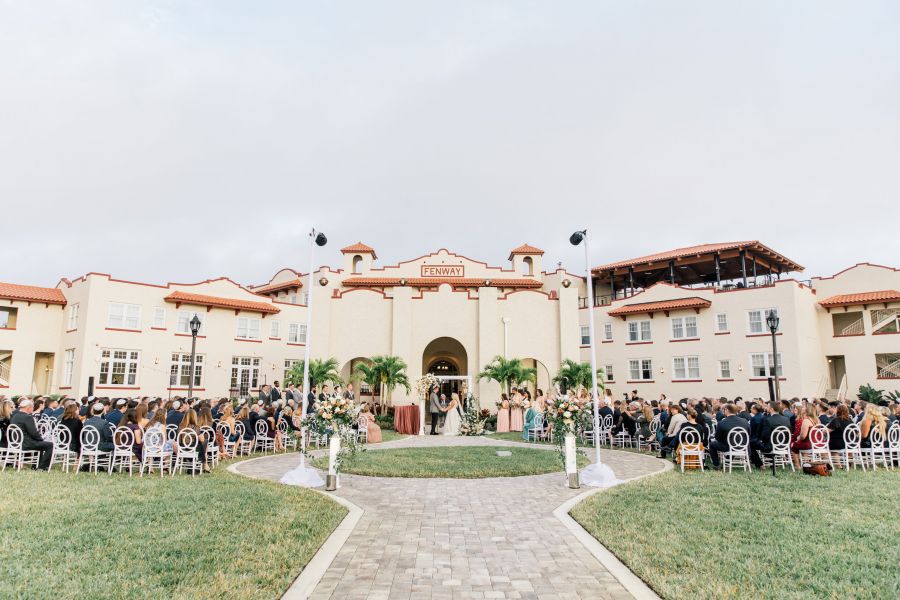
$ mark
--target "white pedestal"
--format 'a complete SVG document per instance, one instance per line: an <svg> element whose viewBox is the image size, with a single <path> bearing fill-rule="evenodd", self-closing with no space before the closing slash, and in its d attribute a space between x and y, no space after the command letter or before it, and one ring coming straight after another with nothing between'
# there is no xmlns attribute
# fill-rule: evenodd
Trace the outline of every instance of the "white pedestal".
<svg viewBox="0 0 900 600"><path fill-rule="evenodd" d="M419 435L424 436L425 434L425 411L424 413L425 404L424 400L419 399L420 417L420 426Z"/></svg>

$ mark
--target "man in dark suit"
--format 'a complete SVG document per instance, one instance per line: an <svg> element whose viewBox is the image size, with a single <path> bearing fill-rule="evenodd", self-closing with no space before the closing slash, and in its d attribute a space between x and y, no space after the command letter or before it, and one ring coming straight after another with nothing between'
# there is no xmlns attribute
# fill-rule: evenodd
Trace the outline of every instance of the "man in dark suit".
<svg viewBox="0 0 900 600"><path fill-rule="evenodd" d="M93 427L98 431L100 438L98 449L103 452L111 452L114 447L112 430L108 421L103 418L103 405L99 403L95 403L91 408L91 417L84 422L84 427Z"/></svg>
<svg viewBox="0 0 900 600"><path fill-rule="evenodd" d="M23 435L23 439L21 448L25 451L36 451L40 452L38 468L44 470L48 470L51 461L53 445L52 442L44 441L37 428L33 415L33 401L28 398L24 398L20 403L17 411L12 414L10 420L10 426L15 425L21 429Z"/></svg>
<svg viewBox="0 0 900 600"><path fill-rule="evenodd" d="M720 466L719 453L729 450L728 435L733 429L742 429L746 431L749 437L749 422L738 416L738 408L733 404L726 404L723 411L725 415L724 419L718 423L715 434L715 440L711 441L710 446L710 455L713 465L717 468Z"/></svg>
<svg viewBox="0 0 900 600"><path fill-rule="evenodd" d="M261 401L266 405L270 403L272 399L271 396L271 387L267 384L262 386L259 393L259 401Z"/></svg>
<svg viewBox="0 0 900 600"><path fill-rule="evenodd" d="M751 460L756 467L762 467L762 458L759 453L765 454L770 453L772 449L771 438L772 433L777 427L782 426L787 427L790 433L790 420L779 412L780 405L776 402L770 402L765 405L767 414L763 419L759 431L758 438L751 440Z"/></svg>
<svg viewBox="0 0 900 600"><path fill-rule="evenodd" d="M270 398L273 403L282 399L282 393L280 389L280 382L276 380L273 384L273 388L271 390L270 394Z"/></svg>
<svg viewBox="0 0 900 600"><path fill-rule="evenodd" d="M126 399L118 399L115 404L114 409L108 412L104 417L108 422L117 427L120 423L124 415L122 411L126 404Z"/></svg>
<svg viewBox="0 0 900 600"><path fill-rule="evenodd" d="M166 414L166 425L173 425L180 426L182 419L183 421L184 413L187 408L187 403L182 403L179 399L172 403L172 409Z"/></svg>

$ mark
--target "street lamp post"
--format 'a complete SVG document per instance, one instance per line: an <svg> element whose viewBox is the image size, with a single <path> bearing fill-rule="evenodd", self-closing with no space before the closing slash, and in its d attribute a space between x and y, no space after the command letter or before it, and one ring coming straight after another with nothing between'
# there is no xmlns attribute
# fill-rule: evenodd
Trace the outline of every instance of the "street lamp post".
<svg viewBox="0 0 900 600"><path fill-rule="evenodd" d="M282 483L307 487L318 487L325 484L313 468L306 467L305 458L305 448L307 437L306 427L302 424L306 416L307 398L310 392L309 365L311 353L312 327L312 310L314 291L313 277L314 273L314 251L316 246L323 247L327 242L326 235L313 229L309 232L310 246L309 267L307 289L307 312L304 367L303 372L303 395L307 397L301 397L301 455L300 464L294 469L286 473L281 479Z"/></svg>
<svg viewBox="0 0 900 600"><path fill-rule="evenodd" d="M589 236L586 229L573 233L570 237L570 243L575 246L583 242L585 253L585 263L587 290L589 330L591 375L592 387L591 392L593 416L593 434L595 450L595 462L582 470L581 480L584 484L600 487L606 487L613 484L616 480L611 468L601 463L599 441L599 415L595 337L594 314L594 298L589 249Z"/></svg>
<svg viewBox="0 0 900 600"><path fill-rule="evenodd" d="M190 400L193 396L193 391L195 375L196 342L196 340L202 323L197 314L194 314L189 323L192 339L189 382L188 387L188 399Z"/></svg>
<svg viewBox="0 0 900 600"><path fill-rule="evenodd" d="M780 320L774 308L767 313L766 322L772 337L773 361L775 400L776 402L780 400L779 369L779 363L778 358L776 332L778 331Z"/></svg>

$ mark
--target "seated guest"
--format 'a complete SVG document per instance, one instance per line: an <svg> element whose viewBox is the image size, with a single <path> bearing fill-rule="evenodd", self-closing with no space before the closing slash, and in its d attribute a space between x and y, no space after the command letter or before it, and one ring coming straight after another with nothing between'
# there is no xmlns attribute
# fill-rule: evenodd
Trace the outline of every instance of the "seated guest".
<svg viewBox="0 0 900 600"><path fill-rule="evenodd" d="M133 435L132 450L135 456L138 460L142 460L143 452L143 430L139 424L138 421L136 408L128 408L123 415L121 422L121 426L129 429Z"/></svg>
<svg viewBox="0 0 900 600"><path fill-rule="evenodd" d="M161 407L155 411L152 418L151 417L145 431L145 435L153 431L157 431L161 434L163 442L163 452L170 454L173 452L174 446L172 441L168 437L166 429L166 411Z"/></svg>
<svg viewBox="0 0 900 600"><path fill-rule="evenodd" d="M621 412L620 420L616 429L616 433L625 431L629 436L634 437L637 431L637 418L640 413L640 406L639 402L633 401Z"/></svg>
<svg viewBox="0 0 900 600"><path fill-rule="evenodd" d="M209 473L210 469L208 465L207 447L208 441L205 433L201 431L197 412L191 409L183 413L183 417L179 426L179 435L176 439L176 443L183 442L181 438L181 432L188 430L193 431L197 437L197 444L196 451L202 464L203 472Z"/></svg>
<svg viewBox="0 0 900 600"><path fill-rule="evenodd" d="M0 403L0 448L5 448L8 444L7 430L10 423L12 414L14 410L14 404L11 400L5 399Z"/></svg>
<svg viewBox="0 0 900 600"><path fill-rule="evenodd" d="M871 436L873 429L877 428L881 435L883 441L886 437L887 421L880 407L873 403L866 404L862 419L860 421L861 447L870 449L872 445Z"/></svg>
<svg viewBox="0 0 900 600"><path fill-rule="evenodd" d="M374 417L368 404L365 404L360 415L367 420L367 443L377 443L382 441L382 434L380 426L376 422Z"/></svg>
<svg viewBox="0 0 900 600"><path fill-rule="evenodd" d="M719 468L720 464L719 453L729 451L728 434L734 429L744 429L749 434L749 425L748 421L738 416L738 408L733 404L728 403L723 408L724 418L718 423L715 434L715 439L710 441L709 449L712 463L715 468Z"/></svg>
<svg viewBox="0 0 900 600"><path fill-rule="evenodd" d="M651 435L650 424L653 420L655 416L651 405L649 401L645 401L642 405L639 413L636 418L637 431L643 440L651 441Z"/></svg>
<svg viewBox="0 0 900 600"><path fill-rule="evenodd" d="M818 412L815 407L814 403L809 403L804 407L802 407L796 417L792 438L791 449L795 467L800 469L800 450L808 450L811 448L811 441L809 437L810 430L818 424Z"/></svg>
<svg viewBox="0 0 900 600"><path fill-rule="evenodd" d="M80 453L80 435L83 427L83 423L79 416L79 407L77 403L73 401L68 401L65 406L60 422L60 426L66 427L69 431L71 435L69 447L69 450L76 453Z"/></svg>
<svg viewBox="0 0 900 600"><path fill-rule="evenodd" d="M102 403L96 402L91 408L91 417L84 422L84 427L94 427L98 432L100 437L100 441L97 449L102 452L111 452L114 447L112 432L108 422L102 416L105 408Z"/></svg>
<svg viewBox="0 0 900 600"><path fill-rule="evenodd" d="M254 422L250 417L250 411L246 403L240 410L236 418L236 420L242 424L244 429L243 438L245 440L255 440L255 431L253 427Z"/></svg>
<svg viewBox="0 0 900 600"><path fill-rule="evenodd" d="M847 405L838 403L835 409L834 415L826 426L829 430L829 446L830 450L836 451L845 449L844 434L845 428L852 423Z"/></svg>
<svg viewBox="0 0 900 600"><path fill-rule="evenodd" d="M219 419L219 423L223 423L228 426L229 434L229 442L233 442L236 440L235 427L235 419L233 409L230 403L223 406L221 410L221 415Z"/></svg>
<svg viewBox="0 0 900 600"><path fill-rule="evenodd" d="M126 406L126 400L124 399L117 400L113 409L106 414L105 419L114 426L119 426L122 420L124 407Z"/></svg>
<svg viewBox="0 0 900 600"><path fill-rule="evenodd" d="M765 415L758 404L752 403L750 407L750 417L749 421L750 427L750 438L752 443L754 439L759 439L761 434L762 427L765 417Z"/></svg>
<svg viewBox="0 0 900 600"><path fill-rule="evenodd" d="M32 414L32 418L39 417L42 413L44 409L45 401L43 397L39 396L32 399L32 407L33 409Z"/></svg>
<svg viewBox="0 0 900 600"><path fill-rule="evenodd" d="M836 415L836 410L840 402L835 401L827 404L823 404L824 411L820 415L819 420L821 424L827 426L830 422Z"/></svg>
<svg viewBox="0 0 900 600"><path fill-rule="evenodd" d="M668 425L663 438L660 444L660 453L659 458L666 458L667 452L676 448L678 441L677 434L681 427L687 420L680 405L676 404L672 404L668 409L671 415L668 421Z"/></svg>
<svg viewBox="0 0 900 600"><path fill-rule="evenodd" d="M53 446L52 442L43 440L38 430L33 416L34 404L32 400L26 398L19 402L18 410L10 416L10 425L17 425L23 434L21 449L25 451L39 451L38 469L49 470Z"/></svg>
<svg viewBox="0 0 900 600"><path fill-rule="evenodd" d="M790 433L790 423L789 419L780 413L780 404L776 402L770 402L765 405L766 414L762 421L758 435L754 438L751 431L750 455L751 461L756 467L762 467L763 463L760 453L765 454L771 453L772 449L771 437L774 430L778 427L784 426Z"/></svg>
<svg viewBox="0 0 900 600"><path fill-rule="evenodd" d="M173 425L180 426L182 420L187 409L187 404L177 400L172 403L172 407L170 411L168 411L166 418L166 425Z"/></svg>
<svg viewBox="0 0 900 600"><path fill-rule="evenodd" d="M60 404L59 400L52 398L48 398L47 405L43 413L48 416L58 420L62 416L64 409Z"/></svg>

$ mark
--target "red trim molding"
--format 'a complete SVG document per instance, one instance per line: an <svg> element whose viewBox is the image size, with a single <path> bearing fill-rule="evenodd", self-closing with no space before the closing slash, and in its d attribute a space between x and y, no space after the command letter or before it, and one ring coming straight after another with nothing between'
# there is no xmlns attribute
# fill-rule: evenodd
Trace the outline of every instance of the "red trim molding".
<svg viewBox="0 0 900 600"><path fill-rule="evenodd" d="M878 380L895 380L900 379L900 377L889 377L879 376L875 378Z"/></svg>
<svg viewBox="0 0 900 600"><path fill-rule="evenodd" d="M716 382L732 382L735 380L732 378L717 378Z"/></svg>
<svg viewBox="0 0 900 600"><path fill-rule="evenodd" d="M267 339L275 341L279 341L283 338L279 337L270 337Z"/></svg>
<svg viewBox="0 0 900 600"><path fill-rule="evenodd" d="M686 383L701 382L704 380L700 379L674 379L673 378L672 383Z"/></svg>
<svg viewBox="0 0 900 600"><path fill-rule="evenodd" d="M163 327L150 327L151 330L160 331L167 331L167 328Z"/></svg>
<svg viewBox="0 0 900 600"><path fill-rule="evenodd" d="M245 342L256 343L262 343L262 340L256 339L255 339L234 338L235 341Z"/></svg>
<svg viewBox="0 0 900 600"><path fill-rule="evenodd" d="M70 390L73 388L70 386L62 386L57 389L61 390Z"/></svg>
<svg viewBox="0 0 900 600"><path fill-rule="evenodd" d="M177 332L173 334L178 337L187 337L189 338L193 336L189 333L185 333ZM198 335L197 338L200 339L206 339L207 336L203 335Z"/></svg>
<svg viewBox="0 0 900 600"><path fill-rule="evenodd" d="M669 342L683 342L698 341L701 339L698 337L694 337L692 338L688 338L670 339Z"/></svg>
<svg viewBox="0 0 900 600"><path fill-rule="evenodd" d="M650 383L654 383L654 380L628 380L627 379L626 384L633 384Z"/></svg>
<svg viewBox="0 0 900 600"><path fill-rule="evenodd" d="M307 344L303 343L298 343L288 342L287 345L290 346L299 346L303 347Z"/></svg>
<svg viewBox="0 0 900 600"><path fill-rule="evenodd" d="M887 335L900 334L900 331L896 331L898 332L873 332L872 335Z"/></svg>
<svg viewBox="0 0 900 600"><path fill-rule="evenodd" d="M764 382L768 380L768 378L764 377L753 377L749 379L749 381L754 382L758 381L760 382ZM779 376L778 381L786 381L786 377L780 377Z"/></svg>
<svg viewBox="0 0 900 600"><path fill-rule="evenodd" d="M105 330L109 331L128 332L140 333L143 331L138 329L134 329L114 328L106 327Z"/></svg>
<svg viewBox="0 0 900 600"><path fill-rule="evenodd" d="M771 337L771 333L762 333L758 334L746 334L747 339L748 338L759 337ZM778 332L774 335L778 336L781 336L783 332Z"/></svg>
<svg viewBox="0 0 900 600"><path fill-rule="evenodd" d="M652 341L641 341L637 342L626 342L625 346L626 345L644 345L651 344L654 342Z"/></svg>
<svg viewBox="0 0 900 600"><path fill-rule="evenodd" d="M601 343L605 343L604 344L608 343L612 343L615 341L613 340L602 340Z"/></svg>
<svg viewBox="0 0 900 600"><path fill-rule="evenodd" d="M131 387L111 386L96 386L95 389L121 390L140 390L140 387Z"/></svg>
<svg viewBox="0 0 900 600"><path fill-rule="evenodd" d="M166 387L167 391L189 391L189 387ZM206 391L205 388L198 388L194 387L192 391Z"/></svg>
<svg viewBox="0 0 900 600"><path fill-rule="evenodd" d="M723 331L725 332L715 332L714 335L728 335L732 332L728 331Z"/></svg>
<svg viewBox="0 0 900 600"><path fill-rule="evenodd" d="M16 330L16 327L0 327L0 330Z"/></svg>
<svg viewBox="0 0 900 600"><path fill-rule="evenodd" d="M834 334L833 336L834 338L853 337L865 336L867 334L863 333L860 333L856 334Z"/></svg>

